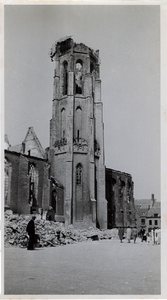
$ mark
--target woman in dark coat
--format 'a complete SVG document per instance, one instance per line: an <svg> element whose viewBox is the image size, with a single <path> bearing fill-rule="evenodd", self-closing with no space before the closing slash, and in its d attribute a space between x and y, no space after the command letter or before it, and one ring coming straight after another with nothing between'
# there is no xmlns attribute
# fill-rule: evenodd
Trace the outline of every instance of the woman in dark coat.
<svg viewBox="0 0 167 300"><path fill-rule="evenodd" d="M34 216L32 216L32 218L29 222L27 226L27 229L26 230L29 236L29 240L27 250L34 250L35 238L35 226L34 221L36 217Z"/></svg>

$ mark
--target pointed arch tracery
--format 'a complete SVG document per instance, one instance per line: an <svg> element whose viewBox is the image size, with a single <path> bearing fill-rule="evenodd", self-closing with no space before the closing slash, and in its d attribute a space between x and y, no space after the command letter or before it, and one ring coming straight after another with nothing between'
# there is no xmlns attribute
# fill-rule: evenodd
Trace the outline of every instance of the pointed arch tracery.
<svg viewBox="0 0 167 300"><path fill-rule="evenodd" d="M36 166L32 163L30 163L29 168L29 175L30 185L29 202L32 207L36 207L37 206L38 194L38 179L39 181L38 170L34 167Z"/></svg>

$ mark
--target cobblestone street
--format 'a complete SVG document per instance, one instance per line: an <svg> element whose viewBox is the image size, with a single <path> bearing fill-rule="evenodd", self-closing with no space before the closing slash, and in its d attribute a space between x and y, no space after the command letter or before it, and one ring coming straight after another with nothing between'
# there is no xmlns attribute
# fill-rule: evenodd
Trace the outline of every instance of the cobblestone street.
<svg viewBox="0 0 167 300"><path fill-rule="evenodd" d="M137 239L136 245L131 241L130 245L125 239L121 245L120 240L112 240L90 241L64 246L44 248L33 251L27 251L27 249L15 248L5 248L5 258L4 262L5 272L5 283L4 294L7 295L96 295L156 295L160 294L160 245L150 245Z"/></svg>

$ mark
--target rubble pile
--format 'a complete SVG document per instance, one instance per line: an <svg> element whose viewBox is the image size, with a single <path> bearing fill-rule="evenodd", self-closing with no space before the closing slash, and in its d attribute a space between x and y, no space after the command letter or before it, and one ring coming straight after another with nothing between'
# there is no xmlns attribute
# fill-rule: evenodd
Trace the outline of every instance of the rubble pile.
<svg viewBox="0 0 167 300"><path fill-rule="evenodd" d="M109 239L114 238L118 238L118 233L117 229L105 230L100 230L96 228L91 227L88 229L76 229L71 225L65 228L63 223L55 222L53 221L41 220L38 215L35 221L35 233L39 236L39 240L36 246L39 247L43 247L63 245L81 242L89 240ZM5 211L4 239L5 245L9 246L9 245L13 246L22 247L27 247L28 240L28 236L26 230L27 225L30 219L31 219L31 215L21 215L13 214L12 211Z"/></svg>

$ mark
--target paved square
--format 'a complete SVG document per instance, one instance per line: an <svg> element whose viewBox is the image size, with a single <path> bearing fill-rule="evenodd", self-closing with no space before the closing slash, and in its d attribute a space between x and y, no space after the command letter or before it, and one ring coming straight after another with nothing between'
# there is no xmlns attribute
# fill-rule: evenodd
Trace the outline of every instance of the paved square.
<svg viewBox="0 0 167 300"><path fill-rule="evenodd" d="M5 295L98 295L160 295L160 245L150 245L137 239L137 243L135 245L132 240L129 245L125 239L121 245L120 240L112 240L90 241L53 248L52 247L40 249L33 251L27 251L27 249L15 248L5 248L5 287L4 291Z"/></svg>

